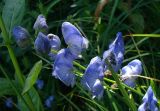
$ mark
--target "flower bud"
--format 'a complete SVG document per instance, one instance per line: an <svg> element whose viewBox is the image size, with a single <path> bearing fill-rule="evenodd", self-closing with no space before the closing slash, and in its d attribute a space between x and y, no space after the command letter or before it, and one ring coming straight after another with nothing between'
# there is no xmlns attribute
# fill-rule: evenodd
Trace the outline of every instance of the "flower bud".
<svg viewBox="0 0 160 111"><path fill-rule="evenodd" d="M47 33L48 31L48 25L47 25L45 17L41 14L37 17L37 18L35 23L33 27L35 30L40 32Z"/></svg>
<svg viewBox="0 0 160 111"><path fill-rule="evenodd" d="M51 48L50 41L48 37L41 32L39 32L37 37L35 41L35 45L34 43L35 47L35 50L40 53L43 54L48 54L50 52Z"/></svg>
<svg viewBox="0 0 160 111"><path fill-rule="evenodd" d="M15 40L19 47L23 48L27 48L25 47L29 46L30 42L30 37L29 39L30 35L26 29L20 26L15 26L13 29L13 36Z"/></svg>

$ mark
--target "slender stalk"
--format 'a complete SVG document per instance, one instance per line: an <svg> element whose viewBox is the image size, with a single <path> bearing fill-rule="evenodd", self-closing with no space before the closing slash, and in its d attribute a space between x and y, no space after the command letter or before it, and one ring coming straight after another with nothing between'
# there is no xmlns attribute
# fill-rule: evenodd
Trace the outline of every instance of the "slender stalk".
<svg viewBox="0 0 160 111"><path fill-rule="evenodd" d="M127 93L127 92L124 87L121 83L121 81L120 81L118 76L113 70L110 63L107 61L106 61L109 67L109 69L112 73L112 75L116 82L122 94L125 98L126 101L125 101L129 108L131 108L132 111L136 111L138 109L136 107L133 99L130 99Z"/></svg>
<svg viewBox="0 0 160 111"><path fill-rule="evenodd" d="M2 36L3 38L9 53L11 59L15 69L17 78L18 78L18 81L20 84L22 88L24 84L24 78L19 66L15 55L12 48L11 47L9 43L10 43L9 36L6 30L5 25L3 21L2 16L0 16L0 27L2 31ZM31 111L35 111L35 109L32 101L29 95L27 93L26 95L25 93L24 98L29 106L31 110Z"/></svg>

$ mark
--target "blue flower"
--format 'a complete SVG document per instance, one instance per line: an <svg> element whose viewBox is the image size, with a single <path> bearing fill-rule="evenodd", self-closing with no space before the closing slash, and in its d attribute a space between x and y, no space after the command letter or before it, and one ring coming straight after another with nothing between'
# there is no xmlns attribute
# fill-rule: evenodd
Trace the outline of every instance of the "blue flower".
<svg viewBox="0 0 160 111"><path fill-rule="evenodd" d="M42 89L44 85L44 81L39 79L36 81L36 84L38 89Z"/></svg>
<svg viewBox="0 0 160 111"><path fill-rule="evenodd" d="M30 40L30 35L28 31L24 28L20 26L15 26L13 29L13 36L15 40L19 47L24 48L25 48L31 43Z"/></svg>
<svg viewBox="0 0 160 111"><path fill-rule="evenodd" d="M49 96L45 101L45 105L49 108L53 107L52 106L52 103L54 99L54 96Z"/></svg>
<svg viewBox="0 0 160 111"><path fill-rule="evenodd" d="M48 54L50 52L51 48L51 46L49 38L45 35L43 33L39 32L37 37L35 41L35 45L34 43L35 47L35 50L40 53L44 54Z"/></svg>
<svg viewBox="0 0 160 111"><path fill-rule="evenodd" d="M105 63L106 59L110 62L110 63L114 71L116 72L120 69L122 62L124 58L124 43L123 39L122 34L121 32L118 32L115 40L109 45L109 49L103 53L103 60ZM107 66L106 64L106 68L107 70Z"/></svg>
<svg viewBox="0 0 160 111"><path fill-rule="evenodd" d="M138 75L142 73L142 64L140 60L136 59L132 61L127 65L122 68L122 73L121 71L122 76L121 77L124 83L129 86L132 87L136 86L135 85L135 79L137 78L136 75Z"/></svg>
<svg viewBox="0 0 160 111"><path fill-rule="evenodd" d="M56 51L60 50L61 42L58 36L53 34L49 34L47 35L50 41L51 46L51 50L54 49L52 50ZM56 52L54 53L55 52L50 52L49 55L52 61L53 60L54 60L57 54Z"/></svg>
<svg viewBox="0 0 160 111"><path fill-rule="evenodd" d="M152 90L151 86L150 85L147 91L142 100L144 102L139 106L138 111L158 111L158 107L156 106L157 102L157 100Z"/></svg>
<svg viewBox="0 0 160 111"><path fill-rule="evenodd" d="M64 22L62 25L62 33L66 44L68 45L69 49L74 56L77 57L79 56L77 55L80 55L83 50L88 48L88 45L89 41L85 38L84 38L80 32L75 26L68 22Z"/></svg>
<svg viewBox="0 0 160 111"><path fill-rule="evenodd" d="M48 32L48 25L47 25L45 17L41 14L37 17L37 18L34 24L33 28L38 31L45 33Z"/></svg>
<svg viewBox="0 0 160 111"><path fill-rule="evenodd" d="M101 82L103 78L104 75L103 70L103 64L101 59L97 56L93 58L92 58L89 65L88 66L82 78L81 82L84 88L91 92L93 96L93 98L97 97L99 100L103 95L104 89Z"/></svg>
<svg viewBox="0 0 160 111"><path fill-rule="evenodd" d="M12 98L7 98L5 102L6 107L11 108L13 107L13 102Z"/></svg>
<svg viewBox="0 0 160 111"><path fill-rule="evenodd" d="M56 77L54 78L57 78L62 81L65 85L73 87L75 83L75 75L73 73L73 63L74 57L73 59L71 52L70 54L70 50L66 49L61 49L58 53L55 59L54 65L53 67L53 71L52 75Z"/></svg>

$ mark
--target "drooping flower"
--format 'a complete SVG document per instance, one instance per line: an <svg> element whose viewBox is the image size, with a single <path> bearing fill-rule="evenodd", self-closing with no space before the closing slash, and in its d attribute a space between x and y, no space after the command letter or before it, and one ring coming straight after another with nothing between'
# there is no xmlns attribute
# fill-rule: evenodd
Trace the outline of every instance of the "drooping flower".
<svg viewBox="0 0 160 111"><path fill-rule="evenodd" d="M121 77L124 83L129 86L132 87L136 86L135 85L135 79L137 78L136 75L138 75L142 73L142 64L140 60L136 59L132 61L127 65L122 68L122 73L121 71L122 76Z"/></svg>
<svg viewBox="0 0 160 111"><path fill-rule="evenodd" d="M56 77L54 78L57 78L62 81L65 85L73 87L75 83L75 74L73 74L73 63L74 57L73 59L71 52L70 54L70 50L66 49L61 49L58 53L55 59L54 65L53 67L53 71L52 75Z"/></svg>
<svg viewBox="0 0 160 111"><path fill-rule="evenodd" d="M53 107L52 106L52 103L54 99L54 96L49 96L45 101L45 105L49 108Z"/></svg>
<svg viewBox="0 0 160 111"><path fill-rule="evenodd" d="M104 76L103 71L103 66L101 58L100 59L97 55L96 57L92 58L89 65L88 66L82 78L81 82L84 88L91 92L93 96L93 98L97 97L99 100L103 95L104 89L101 82L102 82L103 76Z"/></svg>
<svg viewBox="0 0 160 111"><path fill-rule="evenodd" d="M49 54L49 55L52 61L53 59L54 61L56 54L57 56L56 50L57 51L60 50L61 42L58 36L53 34L49 34L47 35L50 41L51 46L51 50L55 50L54 51L56 52L54 52L51 51Z"/></svg>
<svg viewBox="0 0 160 111"><path fill-rule="evenodd" d="M138 111L158 111L158 107L156 106L157 102L157 100L152 90L152 88L150 85L147 91L142 100L143 101L141 105L139 106Z"/></svg>
<svg viewBox="0 0 160 111"><path fill-rule="evenodd" d="M11 108L13 107L13 102L12 98L7 98L5 102L6 107Z"/></svg>
<svg viewBox="0 0 160 111"><path fill-rule="evenodd" d="M70 51L75 57L79 57L77 56L80 55L83 50L88 48L88 44L89 42L85 37L84 38L80 32L75 26L68 22L64 22L62 25L62 33L66 44L67 44Z"/></svg>
<svg viewBox="0 0 160 111"><path fill-rule="evenodd" d="M28 31L24 28L20 26L15 26L13 29L13 33L12 31L13 35L13 36L15 40L19 47L23 48L27 48L25 47L29 46L30 42L31 44L30 39L30 35Z"/></svg>
<svg viewBox="0 0 160 111"><path fill-rule="evenodd" d="M42 89L44 85L44 81L40 79L39 79L36 81L36 85L38 89Z"/></svg>
<svg viewBox="0 0 160 111"><path fill-rule="evenodd" d="M47 25L45 17L41 14L37 17L37 18L34 24L33 28L38 31L41 32L45 33L48 32L48 25Z"/></svg>
<svg viewBox="0 0 160 111"><path fill-rule="evenodd" d="M121 32L118 32L116 36L116 39L109 45L109 49L103 53L103 61L105 62L107 58L108 61L111 65L114 71L116 72L120 69L122 62L124 58L124 43L123 39L122 34ZM107 68L107 63L106 65L106 70Z"/></svg>
<svg viewBox="0 0 160 111"><path fill-rule="evenodd" d="M34 43L35 47L35 50L40 53L44 54L48 54L50 52L51 48L51 46L49 38L41 32L39 32L37 37L35 41L35 45Z"/></svg>

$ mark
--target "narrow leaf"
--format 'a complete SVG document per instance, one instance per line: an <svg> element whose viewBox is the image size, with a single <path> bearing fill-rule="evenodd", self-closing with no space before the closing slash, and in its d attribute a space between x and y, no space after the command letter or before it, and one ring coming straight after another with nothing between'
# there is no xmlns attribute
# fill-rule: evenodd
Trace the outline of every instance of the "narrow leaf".
<svg viewBox="0 0 160 111"><path fill-rule="evenodd" d="M26 93L34 84L35 83L42 68L42 61L41 60L39 61L34 65L29 74L27 78L26 79L24 87L22 94Z"/></svg>

